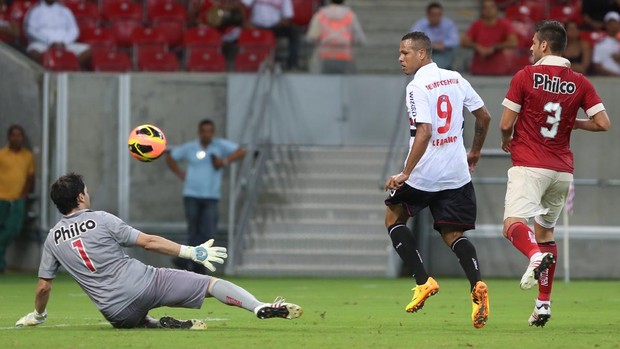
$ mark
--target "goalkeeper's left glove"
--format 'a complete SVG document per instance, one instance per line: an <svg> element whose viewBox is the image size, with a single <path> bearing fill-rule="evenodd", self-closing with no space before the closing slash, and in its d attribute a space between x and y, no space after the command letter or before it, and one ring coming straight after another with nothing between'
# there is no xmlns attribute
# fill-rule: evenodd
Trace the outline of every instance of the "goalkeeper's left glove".
<svg viewBox="0 0 620 349"><path fill-rule="evenodd" d="M203 265L211 271L213 272L217 269L211 262L222 264L224 263L224 258L227 258L227 251L225 247L221 247L213 246L214 239L211 239L206 242L196 247L186 246L182 245L179 253L179 257L187 259L190 259Z"/></svg>
<svg viewBox="0 0 620 349"><path fill-rule="evenodd" d="M31 326L35 326L42 323L46 320L47 316L47 312L45 311L42 313L38 313L35 308L34 312L32 312L24 316L17 321L15 325L16 327Z"/></svg>

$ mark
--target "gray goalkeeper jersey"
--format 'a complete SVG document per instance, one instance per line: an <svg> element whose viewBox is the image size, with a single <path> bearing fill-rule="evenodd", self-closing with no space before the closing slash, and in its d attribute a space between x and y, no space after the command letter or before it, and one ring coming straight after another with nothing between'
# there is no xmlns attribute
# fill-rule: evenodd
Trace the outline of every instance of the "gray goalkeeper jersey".
<svg viewBox="0 0 620 349"><path fill-rule="evenodd" d="M66 269L106 317L113 317L123 310L141 294L154 278L155 269L127 256L122 247L134 246L140 232L128 225L119 218L109 213L102 211L82 210L68 216L64 216L49 232L45 242L38 274L40 278L54 279L60 266Z"/></svg>

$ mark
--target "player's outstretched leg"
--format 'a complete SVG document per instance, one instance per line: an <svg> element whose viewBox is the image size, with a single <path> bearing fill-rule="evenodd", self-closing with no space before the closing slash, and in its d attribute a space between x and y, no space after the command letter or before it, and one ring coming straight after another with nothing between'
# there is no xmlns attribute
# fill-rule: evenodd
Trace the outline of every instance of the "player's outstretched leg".
<svg viewBox="0 0 620 349"><path fill-rule="evenodd" d="M520 282L520 287L524 290L530 289L532 287L537 284L541 273L545 270L549 268L555 261L553 254L548 252L546 253L538 253L533 256Z"/></svg>
<svg viewBox="0 0 620 349"><path fill-rule="evenodd" d="M471 294L472 302L472 321L475 328L482 328L486 324L490 312L489 303L488 288L486 284L482 281L478 281L475 286Z"/></svg>
<svg viewBox="0 0 620 349"><path fill-rule="evenodd" d="M432 277L428 277L428 280L424 284L420 285L416 285L412 290L414 293L411 302L406 306L405 311L412 313L422 309L426 300L431 296L436 295L439 291L439 285Z"/></svg>
<svg viewBox="0 0 620 349"><path fill-rule="evenodd" d="M549 301L544 301L536 300L535 308L534 309L528 320L529 326L544 327L551 317L551 309Z"/></svg>
<svg viewBox="0 0 620 349"><path fill-rule="evenodd" d="M273 303L266 303L256 307L254 310L254 312L259 319L279 318L290 319L294 319L299 317L303 314L303 310L299 305L291 303L285 302L285 299L281 297L277 297Z"/></svg>

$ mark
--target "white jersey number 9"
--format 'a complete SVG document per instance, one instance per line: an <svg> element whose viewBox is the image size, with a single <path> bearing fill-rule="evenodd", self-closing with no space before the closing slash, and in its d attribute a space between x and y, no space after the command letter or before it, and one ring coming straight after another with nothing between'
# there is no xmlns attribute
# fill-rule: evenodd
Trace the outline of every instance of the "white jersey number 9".
<svg viewBox="0 0 620 349"><path fill-rule="evenodd" d="M549 127L541 127L540 131L543 137L550 138L554 138L557 134L561 116L562 108L559 103L548 102L544 107L544 111L553 115L548 115L546 122L551 126Z"/></svg>

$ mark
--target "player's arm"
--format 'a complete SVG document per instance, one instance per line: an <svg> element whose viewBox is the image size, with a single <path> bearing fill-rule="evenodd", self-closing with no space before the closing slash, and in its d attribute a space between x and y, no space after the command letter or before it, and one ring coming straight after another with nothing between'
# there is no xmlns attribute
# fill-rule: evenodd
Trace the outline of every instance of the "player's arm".
<svg viewBox="0 0 620 349"><path fill-rule="evenodd" d="M415 167L425 152L432 136L432 124L428 123L416 123L416 135L408 155L404 168L400 174L388 178L385 188L386 190L393 189L398 189L409 177Z"/></svg>
<svg viewBox="0 0 620 349"><path fill-rule="evenodd" d="M177 162L173 159L170 153L171 152L166 152L166 162L171 171L178 177L182 180L185 180L185 173L181 168Z"/></svg>
<svg viewBox="0 0 620 349"><path fill-rule="evenodd" d="M476 119L475 124L475 132L473 140L472 145L468 154L468 162L470 171L474 171L477 163L480 158L480 153L487 135L489 126L491 119L490 114L485 106L483 106L476 110L472 111L472 113Z"/></svg>
<svg viewBox="0 0 620 349"><path fill-rule="evenodd" d="M168 255L189 259L202 264L210 270L215 271L212 261L223 265L225 257L227 259L226 247L221 247L213 246L214 240L212 239L196 247L181 245L160 236L139 232L135 245L146 250Z"/></svg>
<svg viewBox="0 0 620 349"><path fill-rule="evenodd" d="M47 315L46 308L51 292L53 279L48 279L40 278L35 289L35 308L33 312L26 315L19 319L16 323L16 327L29 326L35 326L42 323L46 321Z"/></svg>
<svg viewBox="0 0 620 349"><path fill-rule="evenodd" d="M514 126L518 116L518 113L510 109L505 107L503 111L501 120L500 121L500 128L502 136L502 144L501 146L504 151L508 153L510 152L510 148Z"/></svg>
<svg viewBox="0 0 620 349"><path fill-rule="evenodd" d="M573 129L580 129L593 132L608 131L610 127L610 120L605 110L602 110L597 113L588 119L576 119Z"/></svg>

